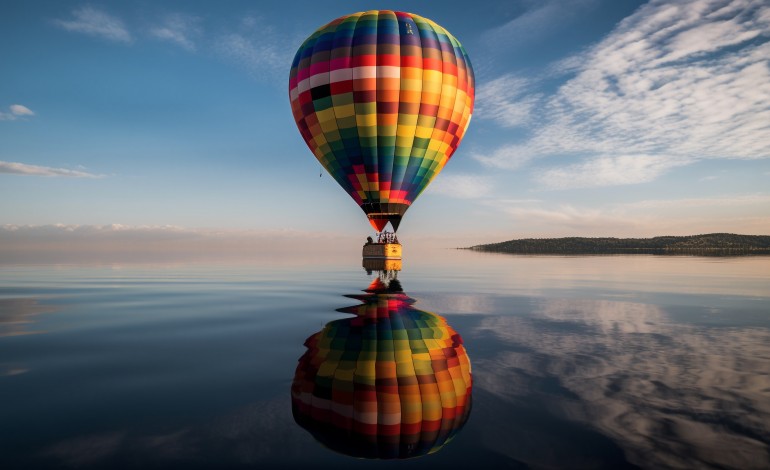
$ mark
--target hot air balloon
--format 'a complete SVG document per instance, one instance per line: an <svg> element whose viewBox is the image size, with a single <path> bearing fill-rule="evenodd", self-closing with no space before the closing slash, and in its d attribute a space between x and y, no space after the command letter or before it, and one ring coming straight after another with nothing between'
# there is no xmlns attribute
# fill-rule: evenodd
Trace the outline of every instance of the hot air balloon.
<svg viewBox="0 0 770 470"><path fill-rule="evenodd" d="M396 278L387 283L378 277L367 290L368 294L350 297L360 300L363 304L338 311L355 314L353 318L331 321L323 329L306 340L307 351L299 360L291 389L293 414L296 422L311 433L317 440L332 450L360 458L390 459L415 457L435 452L451 440L464 425L470 413L472 383L470 363L459 334L450 327L442 317L413 307L414 300L403 293Z"/></svg>
<svg viewBox="0 0 770 470"><path fill-rule="evenodd" d="M340 17L315 31L299 48L292 64L289 82L289 95L293 114L301 135L319 162L364 211L373 227L381 233L389 221L396 231L404 213L451 158L467 130L474 104L474 76L468 56L458 40L435 22L415 14L386 10L373 10Z"/></svg>

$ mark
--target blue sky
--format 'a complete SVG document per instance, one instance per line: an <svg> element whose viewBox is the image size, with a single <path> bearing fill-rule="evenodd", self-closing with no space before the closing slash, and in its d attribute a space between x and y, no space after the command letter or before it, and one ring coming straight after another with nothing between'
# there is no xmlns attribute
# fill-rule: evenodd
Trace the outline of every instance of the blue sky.
<svg viewBox="0 0 770 470"><path fill-rule="evenodd" d="M450 240L483 242L529 236L641 236L713 232L770 233L770 6L762 1L619 2L612 0L376 2L2 2L0 10L0 226L13 231L19 226L140 227L148 229L321 232L366 235L370 229L362 212L326 173L319 179L319 167L294 126L286 90L291 59L303 39L321 25L341 15L377 7L409 11L431 18L452 32L465 45L477 75L477 104L467 135L452 160L408 212L399 231L403 238L442 236Z"/></svg>

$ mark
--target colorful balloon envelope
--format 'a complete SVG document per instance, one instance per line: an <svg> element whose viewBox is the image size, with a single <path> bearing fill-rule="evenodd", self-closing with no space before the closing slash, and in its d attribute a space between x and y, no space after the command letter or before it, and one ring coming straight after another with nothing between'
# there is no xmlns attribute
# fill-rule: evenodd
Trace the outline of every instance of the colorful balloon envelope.
<svg viewBox="0 0 770 470"><path fill-rule="evenodd" d="M387 459L416 457L437 451L451 439L464 425L470 413L472 381L470 363L460 336L440 316L413 308L413 299L392 289L354 297L363 301L362 305L339 310L355 314L354 318L333 321L305 341L307 352L300 358L292 386L292 406L295 420L328 448L354 457Z"/></svg>
<svg viewBox="0 0 770 470"><path fill-rule="evenodd" d="M317 30L300 47L293 61L289 82L289 94L294 117L303 138L320 163L366 213L376 231L382 231L389 221L396 230L407 209L452 157L467 129L474 105L474 76L468 56L458 40L435 22L415 14L386 10L374 10L340 17Z"/></svg>

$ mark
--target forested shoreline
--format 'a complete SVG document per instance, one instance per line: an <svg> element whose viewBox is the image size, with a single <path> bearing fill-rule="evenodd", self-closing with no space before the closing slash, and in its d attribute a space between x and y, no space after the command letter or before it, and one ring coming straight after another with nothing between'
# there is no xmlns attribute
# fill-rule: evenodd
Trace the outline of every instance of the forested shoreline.
<svg viewBox="0 0 770 470"><path fill-rule="evenodd" d="M667 255L724 256L770 255L770 235L742 235L726 233L715 233L686 236L662 236L650 238L619 238L607 237L593 238L581 237L516 239L497 243L479 245L463 248L475 251L522 254L644 254Z"/></svg>

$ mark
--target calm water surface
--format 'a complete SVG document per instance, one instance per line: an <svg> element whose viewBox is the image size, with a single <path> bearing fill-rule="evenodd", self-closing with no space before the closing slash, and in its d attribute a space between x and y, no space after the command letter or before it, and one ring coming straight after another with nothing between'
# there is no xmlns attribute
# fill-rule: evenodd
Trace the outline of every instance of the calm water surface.
<svg viewBox="0 0 770 470"><path fill-rule="evenodd" d="M0 468L342 468L368 466L440 466L452 469L485 463L508 468L770 468L770 258L612 257L530 257L444 251L406 259L396 281L363 271L360 260L214 263L0 266Z"/></svg>

